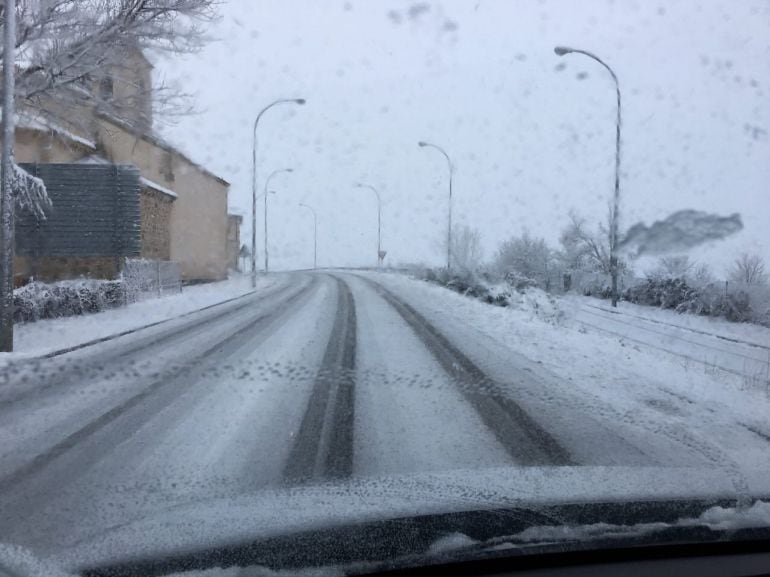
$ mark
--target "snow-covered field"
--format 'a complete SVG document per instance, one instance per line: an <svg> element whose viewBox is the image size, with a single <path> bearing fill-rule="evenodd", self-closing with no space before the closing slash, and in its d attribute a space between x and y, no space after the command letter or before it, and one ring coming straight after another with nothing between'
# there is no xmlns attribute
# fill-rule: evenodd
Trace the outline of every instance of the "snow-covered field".
<svg viewBox="0 0 770 577"><path fill-rule="evenodd" d="M251 292L250 276L240 275L224 281L185 287L182 293L143 301L119 308L88 315L44 320L16 325L14 339L14 353L0 355L0 363L14 357L45 355L55 351L169 319ZM266 288L274 283L276 279L257 276L257 290Z"/></svg>
<svg viewBox="0 0 770 577"><path fill-rule="evenodd" d="M583 321L582 307L601 302L589 299L552 298L537 289L519 297L519 302L508 308L495 307L436 285L397 274L360 273L376 279L418 310L443 331L474 351L477 358L500 356L512 350L533 362L529 369L546 382L571 384L563 399L552 398L554 403L565 403L568 394L588 410L594 404L596 416L607 422L645 432L648 439L667 437L690 446L714 462L733 461L746 468L770 465L770 385L766 365L760 362L766 353L762 348L751 373L730 372L719 369L719 365L728 365L735 356L735 347L757 347L688 331L687 350L694 359L706 349L709 353L705 363L686 358L671 343L679 339L683 329L661 324L655 325L661 333L647 343L638 335L648 333L644 321L629 315L645 308L626 305L622 309L627 318L622 333L615 334L617 323L611 320L600 321L597 328L588 328ZM734 325L724 330L724 336L758 344L770 343L770 331L761 327ZM715 332L729 323L691 318L689 328ZM651 316L661 323L666 313L652 309ZM664 322L681 321L682 317L675 315Z"/></svg>
<svg viewBox="0 0 770 577"><path fill-rule="evenodd" d="M740 377L749 385L770 387L770 328L746 323L735 323L724 320L687 314L679 314L673 311L621 302L613 309L607 302L588 297L570 296L562 300L562 307L572 319L591 331L599 331L679 357L684 364L693 364L711 372L728 373Z"/></svg>

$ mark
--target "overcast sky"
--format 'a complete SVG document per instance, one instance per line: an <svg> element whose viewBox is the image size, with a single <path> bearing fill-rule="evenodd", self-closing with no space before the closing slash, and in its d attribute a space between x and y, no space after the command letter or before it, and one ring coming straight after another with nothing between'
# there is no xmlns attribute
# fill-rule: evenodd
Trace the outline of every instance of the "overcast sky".
<svg viewBox="0 0 770 577"><path fill-rule="evenodd" d="M595 62L581 55L555 56L553 46L560 44L591 50L611 65L619 76L623 100L621 207L622 229L642 220L649 223L684 207L743 216L745 231L691 253L722 273L731 255L743 250L761 252L770 263L770 1L539 0L230 0L221 4L221 20L209 32L215 39L200 55L157 62L157 76L196 94L197 115L159 129L185 152L232 183L230 208L246 216L242 241L250 244L251 123L261 107L278 98L305 97L308 105L274 107L259 122L259 191L272 170L291 166L296 172L275 177L269 207L271 268L300 268L312 266L312 216L297 203L308 203L319 211L319 265L373 265L376 261L376 199L370 191L352 188L358 180L379 188L383 205L382 242L390 264L409 262L442 263L448 204L448 172L444 158L436 151L417 147L419 139L443 146L455 162L454 220L480 229L487 257L503 239L526 230L555 244L571 207L597 223L605 214L613 190L615 94L611 76ZM259 204L257 250L263 258L262 208Z"/></svg>

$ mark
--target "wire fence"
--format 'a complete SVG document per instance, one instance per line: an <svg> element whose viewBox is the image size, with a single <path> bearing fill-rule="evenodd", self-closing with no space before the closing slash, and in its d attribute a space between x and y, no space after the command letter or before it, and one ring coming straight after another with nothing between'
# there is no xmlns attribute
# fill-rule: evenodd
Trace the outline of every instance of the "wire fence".
<svg viewBox="0 0 770 577"><path fill-rule="evenodd" d="M166 294L174 294L182 292L181 270L178 262L127 258L124 263L122 278L125 284L126 301L129 303L162 296Z"/></svg>
<svg viewBox="0 0 770 577"><path fill-rule="evenodd" d="M609 310L602 307L586 304L581 309L576 320L586 327L594 329L646 347L676 356L687 362L702 364L708 372L722 371L742 378L745 383L760 386L770 392L770 346L730 337L719 335L620 311Z"/></svg>

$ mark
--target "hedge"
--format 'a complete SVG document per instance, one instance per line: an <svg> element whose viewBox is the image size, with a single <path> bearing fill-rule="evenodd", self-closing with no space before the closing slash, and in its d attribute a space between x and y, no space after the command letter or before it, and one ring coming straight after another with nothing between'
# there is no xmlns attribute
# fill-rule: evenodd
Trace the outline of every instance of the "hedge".
<svg viewBox="0 0 770 577"><path fill-rule="evenodd" d="M14 322L28 322L42 319L57 318L98 312L125 304L125 284L119 280L85 280L63 281L51 284L34 281L14 291Z"/></svg>

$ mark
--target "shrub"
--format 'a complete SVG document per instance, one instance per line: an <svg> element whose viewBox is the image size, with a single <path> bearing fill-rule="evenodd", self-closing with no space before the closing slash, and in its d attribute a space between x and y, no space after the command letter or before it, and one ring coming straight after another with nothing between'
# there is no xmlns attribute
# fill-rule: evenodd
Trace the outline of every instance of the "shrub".
<svg viewBox="0 0 770 577"><path fill-rule="evenodd" d="M514 271L510 271L505 276L505 281L518 292L523 292L529 288L533 288L538 286L538 281L529 277L520 274Z"/></svg>
<svg viewBox="0 0 770 577"><path fill-rule="evenodd" d="M699 296L697 290L689 286L685 280L680 278L663 278L649 277L641 284L631 287L623 292L622 296L624 300L638 304L676 310L680 312L689 311L697 303Z"/></svg>
<svg viewBox="0 0 770 577"><path fill-rule="evenodd" d="M751 294L746 290L742 290L726 293L724 289L714 283L710 283L698 289L692 287L682 278L648 278L645 282L634 286L624 291L622 298L632 303L670 309L680 313L687 313L707 316L722 317L733 322L763 322L764 312L756 313L752 304L762 302L760 296Z"/></svg>
<svg viewBox="0 0 770 577"><path fill-rule="evenodd" d="M721 316L733 322L747 322L752 320L752 309L749 294L743 291L724 295L718 299L712 313L715 316Z"/></svg>
<svg viewBox="0 0 770 577"><path fill-rule="evenodd" d="M56 318L97 312L122 305L125 301L125 287L122 281L100 280L63 281L53 284L48 284L34 281L14 291L14 322L26 322L49 318Z"/></svg>
<svg viewBox="0 0 770 577"><path fill-rule="evenodd" d="M455 291L466 296L475 297L488 303L500 306L509 306L509 294L505 291L493 291L484 280L469 272L455 272L451 273L444 269L428 269L423 272L420 278L427 281L435 283Z"/></svg>

